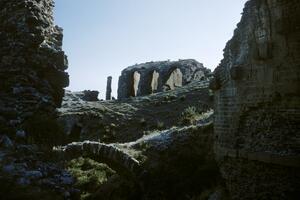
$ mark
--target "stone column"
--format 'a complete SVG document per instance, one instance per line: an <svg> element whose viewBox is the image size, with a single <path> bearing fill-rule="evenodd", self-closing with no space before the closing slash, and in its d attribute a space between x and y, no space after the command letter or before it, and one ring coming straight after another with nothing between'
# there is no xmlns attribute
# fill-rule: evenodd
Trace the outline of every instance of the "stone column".
<svg viewBox="0 0 300 200"><path fill-rule="evenodd" d="M111 93L112 91L111 86L112 82L112 78L113 77L109 76L108 75L107 80L106 95L106 100L111 100Z"/></svg>

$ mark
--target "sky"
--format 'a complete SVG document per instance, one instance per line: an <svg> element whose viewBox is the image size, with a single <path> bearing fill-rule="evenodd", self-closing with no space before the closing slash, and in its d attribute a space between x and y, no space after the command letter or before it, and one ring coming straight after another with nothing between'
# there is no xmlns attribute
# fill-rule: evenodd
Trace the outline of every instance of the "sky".
<svg viewBox="0 0 300 200"><path fill-rule="evenodd" d="M63 49L67 54L69 62L68 72L70 76L70 85L67 89L74 91L88 90L98 90L100 93L99 97L104 99L105 93L107 76L113 76L113 96L117 97L117 87L118 79L123 69L134 64L155 61L186 59L192 58L204 64L204 66L213 70L219 63L223 56L223 50L227 41L232 37L236 25L240 20L242 11L246 0L55 0L55 23L64 29Z"/></svg>

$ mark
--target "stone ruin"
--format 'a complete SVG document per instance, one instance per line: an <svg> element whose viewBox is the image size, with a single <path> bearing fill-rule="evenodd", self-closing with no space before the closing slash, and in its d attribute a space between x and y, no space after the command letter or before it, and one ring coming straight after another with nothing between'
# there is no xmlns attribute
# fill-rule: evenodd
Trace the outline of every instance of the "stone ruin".
<svg viewBox="0 0 300 200"><path fill-rule="evenodd" d="M0 106L0 133L5 133L14 132L22 124L24 120L38 113L43 113L49 115L54 115L56 107L60 107L64 93L64 87L68 86L69 82L68 74L65 71L68 66L67 58L62 48L62 28L54 25L53 14L52 9L54 5L53 0L45 0L41 1L33 0L0 0L0 44Z"/></svg>
<svg viewBox="0 0 300 200"><path fill-rule="evenodd" d="M118 89L118 99L122 99L132 97L148 95L153 93L165 91L169 90L173 90L177 87L185 85L193 81L201 80L205 81L209 80L211 72L200 63L192 59L186 60L172 61L150 62L131 66L123 70L119 78Z"/></svg>
<svg viewBox="0 0 300 200"><path fill-rule="evenodd" d="M300 1L292 0L279 0L265 1L251 0L246 3L241 21L235 31L232 39L228 42L224 51L224 58L214 72L215 79L211 82L211 87L215 92L215 116L214 125L216 158L219 162L222 175L225 179L227 187L233 199L295 199L300 183L299 169L300 163L299 151L300 131L300 50L299 46L300 38Z"/></svg>
<svg viewBox="0 0 300 200"><path fill-rule="evenodd" d="M111 95L112 89L112 78L110 75L108 78L107 76L107 80L106 95L106 100L111 100L112 99Z"/></svg>
<svg viewBox="0 0 300 200"><path fill-rule="evenodd" d="M249 0L246 4L242 19L234 33L233 38L228 42L224 51L224 58L214 73L214 78L210 85L214 93L215 102L214 131L214 149L222 177L229 192L231 199L295 199L299 198L300 177L299 173L300 107L300 81L300 56L299 42L300 28L300 2L296 0ZM0 33L0 134L16 133L24 121L36 114L55 115L55 108L60 106L64 93L64 89L68 84L68 75L65 71L68 65L66 57L62 49L62 29L54 25L52 14L53 0L0 0ZM194 80L208 80L211 73L195 60L182 60L177 62L151 62L130 67L123 70L119 80L118 98L123 99L132 96L139 96L172 89L185 85ZM127 154L107 145L95 143L81 143L72 145L81 152L89 149L88 153L106 152L113 152L109 156L125 162L125 167L139 165L134 159L128 158ZM91 92L73 98L87 98L94 101L99 93ZM213 147L205 140L200 140L206 143L209 149ZM162 141L162 145L169 144ZM176 155L177 151L169 155ZM173 177L181 174L177 173Z"/></svg>

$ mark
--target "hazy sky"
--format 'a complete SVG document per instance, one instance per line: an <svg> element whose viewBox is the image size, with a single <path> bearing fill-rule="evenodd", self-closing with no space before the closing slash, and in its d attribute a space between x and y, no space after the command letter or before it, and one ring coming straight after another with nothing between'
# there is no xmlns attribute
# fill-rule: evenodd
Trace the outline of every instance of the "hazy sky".
<svg viewBox="0 0 300 200"><path fill-rule="evenodd" d="M100 98L104 98L107 76L113 76L113 96L116 96L118 78L122 69L133 64L151 61L173 60L193 58L204 64L204 66L213 70L221 60L226 42L232 37L234 30L241 17L243 6L246 0L56 0L55 15L55 22L64 29L64 49L69 58L70 90L77 91L87 89L100 90Z"/></svg>

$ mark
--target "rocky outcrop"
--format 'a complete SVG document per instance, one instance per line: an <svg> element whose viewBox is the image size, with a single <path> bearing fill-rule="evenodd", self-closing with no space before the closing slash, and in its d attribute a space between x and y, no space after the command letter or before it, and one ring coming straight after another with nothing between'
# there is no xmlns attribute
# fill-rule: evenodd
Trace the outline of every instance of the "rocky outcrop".
<svg viewBox="0 0 300 200"><path fill-rule="evenodd" d="M159 130L169 128L173 126L180 125L183 112L190 107L195 109L195 114L204 112L212 108L212 97L208 88L208 81L196 81L177 89L153 94L154 95L126 99L119 101L86 101L81 98L78 92L71 92L67 91L63 101L62 107L58 109L59 116L59 120L64 127L65 133L72 141L94 140L108 143L117 142L126 142L135 140L143 136L145 131Z"/></svg>
<svg viewBox="0 0 300 200"><path fill-rule="evenodd" d="M65 91L65 95L63 99L63 101L75 101L73 100L80 101L99 101L98 97L99 93L98 91L94 90L95 91L87 90L83 90L85 91L73 92L69 91Z"/></svg>
<svg viewBox="0 0 300 200"><path fill-rule="evenodd" d="M241 21L235 31L232 39L228 42L224 51L224 58L214 72L215 77L211 84L211 88L215 90L215 152L221 168L222 175L226 179L227 185L233 199L296 199L299 195L300 176L299 172L300 162L299 142L300 138L300 98L299 93L300 81L300 51L299 47L300 37L300 2L295 0L251 0L246 3Z"/></svg>
<svg viewBox="0 0 300 200"><path fill-rule="evenodd" d="M190 59L190 60L169 61L155 62L150 62L142 64L138 64L127 68L123 70L121 76L119 77L118 90L118 99L122 99L130 97L140 96L147 95L154 93L168 90L172 90L176 88L187 84L193 81L197 81L201 80L205 81L209 79L210 75L210 70L206 68L200 63L195 60Z"/></svg>
<svg viewBox="0 0 300 200"><path fill-rule="evenodd" d="M111 95L112 89L112 78L110 75L108 78L107 76L107 80L106 95L106 100L111 100L112 99Z"/></svg>
<svg viewBox="0 0 300 200"><path fill-rule="evenodd" d="M15 130L19 128L23 121L38 113L42 113L48 115L53 115L56 108L61 105L64 89L69 83L68 75L65 71L68 65L67 59L62 49L62 29L54 25L52 9L54 4L52 0L1 0L0 5L0 78L0 134L3 133L15 134Z"/></svg>

